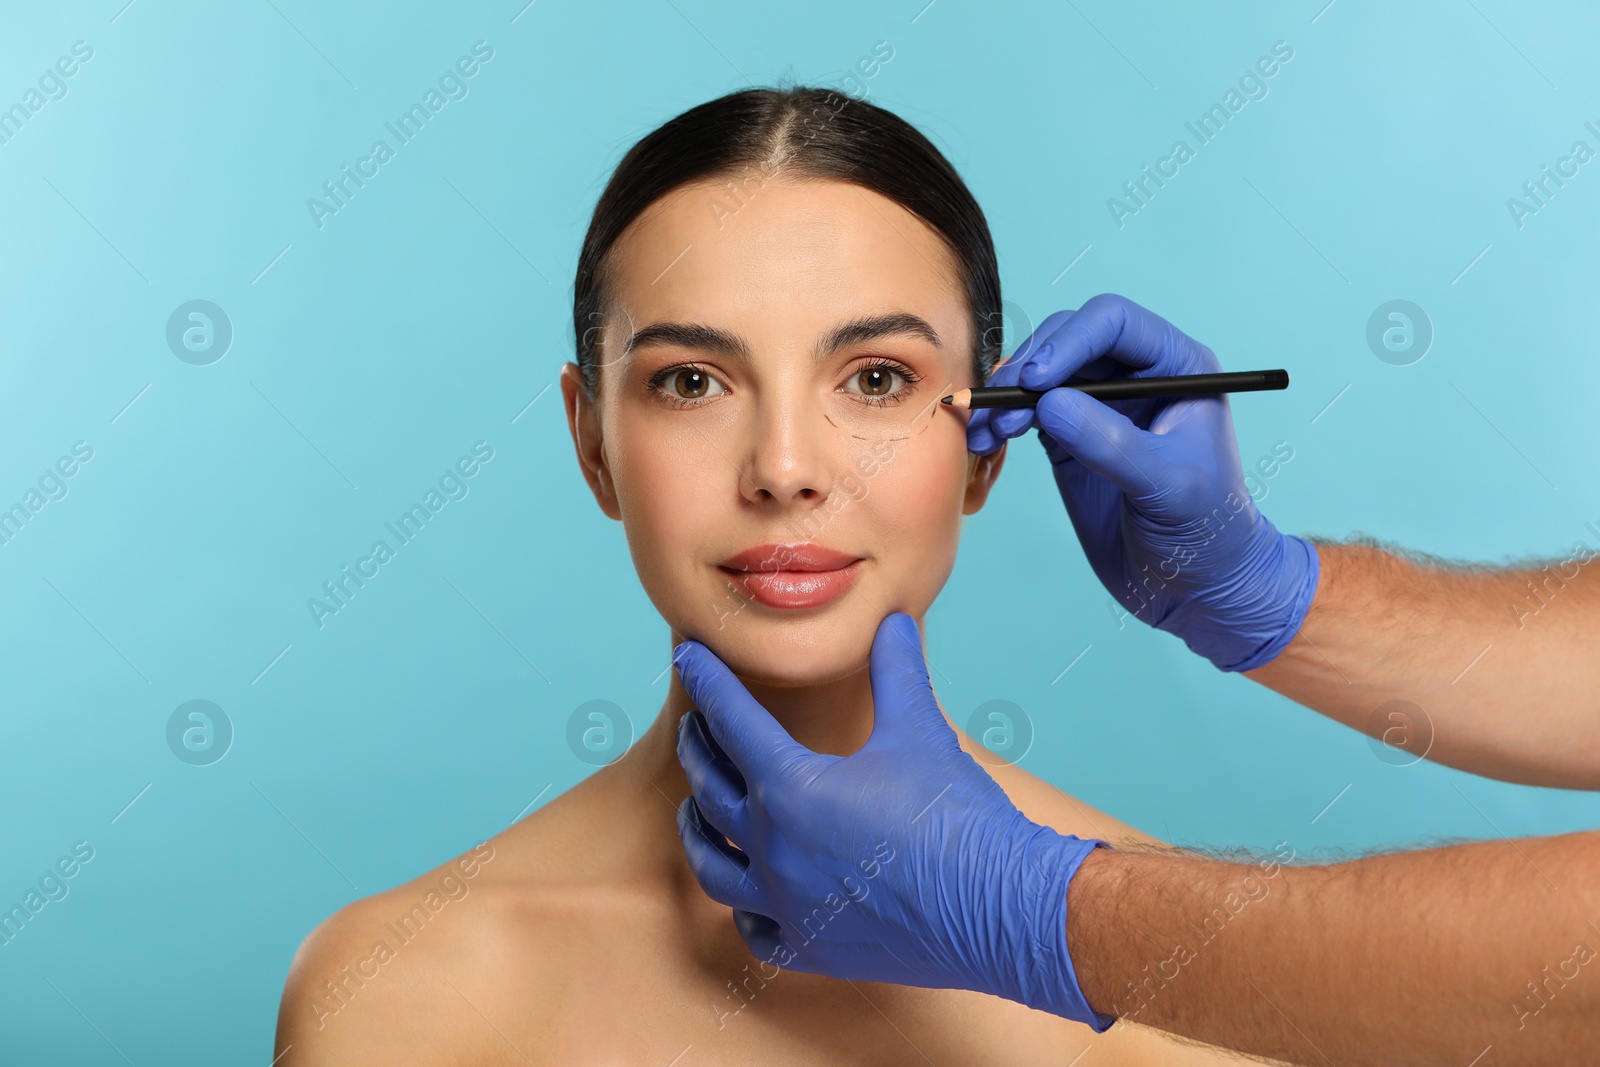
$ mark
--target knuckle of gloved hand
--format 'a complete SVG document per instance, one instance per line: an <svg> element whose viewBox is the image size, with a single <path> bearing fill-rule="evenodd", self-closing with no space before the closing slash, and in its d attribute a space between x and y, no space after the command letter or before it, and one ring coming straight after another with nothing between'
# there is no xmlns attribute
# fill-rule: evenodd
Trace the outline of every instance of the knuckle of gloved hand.
<svg viewBox="0 0 1600 1067"><path fill-rule="evenodd" d="M1081 418L1082 407L1070 394L1072 390L1052 390L1040 399L1035 407L1035 416L1041 425L1041 441L1047 436L1046 431L1056 431L1060 436L1072 437L1078 428Z"/></svg>
<svg viewBox="0 0 1600 1067"><path fill-rule="evenodd" d="M1098 336L1102 330L1110 328L1114 332L1128 327L1138 306L1118 293L1099 293L1085 302L1079 314L1082 318L1084 327Z"/></svg>
<svg viewBox="0 0 1600 1067"><path fill-rule="evenodd" d="M1129 431L1136 428L1124 420L1096 419L1095 432L1087 436L1094 438L1101 438L1117 457L1127 456L1134 443L1129 438Z"/></svg>
<svg viewBox="0 0 1600 1067"><path fill-rule="evenodd" d="M730 818L733 813L727 797L719 793L712 794L697 797L697 803L702 813L704 820L710 823L712 829L729 826L731 822Z"/></svg>
<svg viewBox="0 0 1600 1067"><path fill-rule="evenodd" d="M801 868L790 859L786 849L769 847L759 866L752 862L754 876L760 888L759 899L767 915L784 926L809 914L812 904L810 886L813 872Z"/></svg>
<svg viewBox="0 0 1600 1067"><path fill-rule="evenodd" d="M1049 337L1072 318L1075 313L1075 309L1059 309L1046 316L1034 330L1031 336L1038 338Z"/></svg>
<svg viewBox="0 0 1600 1067"><path fill-rule="evenodd" d="M1026 407L1009 409L1005 412L1003 432L1005 437L1013 437L1021 435L1034 425L1034 410Z"/></svg>
<svg viewBox="0 0 1600 1067"><path fill-rule="evenodd" d="M785 813L783 807L784 790L781 786L776 788L769 778L759 778L748 783L748 803L751 808L762 813L767 819L775 821L782 818Z"/></svg>

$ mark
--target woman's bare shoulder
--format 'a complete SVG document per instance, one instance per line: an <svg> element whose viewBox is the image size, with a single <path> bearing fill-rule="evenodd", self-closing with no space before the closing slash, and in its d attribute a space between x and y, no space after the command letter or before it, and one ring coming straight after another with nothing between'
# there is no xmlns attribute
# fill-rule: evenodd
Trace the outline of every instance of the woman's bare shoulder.
<svg viewBox="0 0 1600 1067"><path fill-rule="evenodd" d="M543 865L526 861L548 844L559 854L569 829L563 808L554 802L543 810L409 882L346 904L320 923L304 940L293 957L280 1004L276 1053L280 1067L399 1062L416 1059L425 1048L430 1062L466 1064L505 1056L509 1051L495 1021L511 995L521 1006L516 1029L525 1029L549 998L540 994L560 976L541 967L537 948L551 930L561 895L542 892Z"/></svg>

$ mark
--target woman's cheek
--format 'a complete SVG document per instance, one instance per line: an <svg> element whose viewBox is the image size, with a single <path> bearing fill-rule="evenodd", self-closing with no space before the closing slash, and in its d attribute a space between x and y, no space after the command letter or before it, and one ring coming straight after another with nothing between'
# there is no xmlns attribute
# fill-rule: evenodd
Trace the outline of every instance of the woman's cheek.
<svg viewBox="0 0 1600 1067"><path fill-rule="evenodd" d="M880 524L880 545L905 546L900 554L907 565L934 578L940 587L954 565L961 527L961 507L964 496L965 452L954 465L935 451L899 455L897 462L884 470L873 489L878 502L874 510Z"/></svg>
<svg viewBox="0 0 1600 1067"><path fill-rule="evenodd" d="M714 521L719 513L715 495L716 467L687 455L668 441L615 440L612 474L625 532L641 578L649 587L663 589L679 585L707 554L730 548L716 539Z"/></svg>

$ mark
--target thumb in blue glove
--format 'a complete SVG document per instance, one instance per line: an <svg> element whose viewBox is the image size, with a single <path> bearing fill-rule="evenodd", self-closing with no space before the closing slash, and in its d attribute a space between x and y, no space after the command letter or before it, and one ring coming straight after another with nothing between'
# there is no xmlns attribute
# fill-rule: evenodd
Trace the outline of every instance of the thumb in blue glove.
<svg viewBox="0 0 1600 1067"><path fill-rule="evenodd" d="M679 807L678 826L689 864L706 895L734 910L735 925L752 953L775 966L840 978L987 992L1105 1030L1115 1020L1089 1008L1066 949L1067 887L1086 854L1107 843L1064 835L1028 820L980 765L962 750L930 687L917 623L898 611L879 624L868 668L875 712L868 742L849 757L815 753L794 741L711 651L695 640L679 644L672 657L695 708L680 720L676 750L693 792Z"/></svg>

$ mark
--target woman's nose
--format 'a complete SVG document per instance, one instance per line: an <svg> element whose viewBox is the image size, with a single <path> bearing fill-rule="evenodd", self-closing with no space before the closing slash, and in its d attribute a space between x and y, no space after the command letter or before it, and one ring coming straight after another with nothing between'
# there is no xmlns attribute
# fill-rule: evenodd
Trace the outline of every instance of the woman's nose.
<svg viewBox="0 0 1600 1067"><path fill-rule="evenodd" d="M752 412L753 425L750 429L750 447L745 460L745 477L740 480L745 497L756 503L774 499L780 502L807 501L814 503L826 498L835 480L830 458L837 450L835 437L847 431L832 424L818 405L774 397Z"/></svg>

